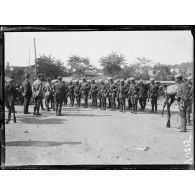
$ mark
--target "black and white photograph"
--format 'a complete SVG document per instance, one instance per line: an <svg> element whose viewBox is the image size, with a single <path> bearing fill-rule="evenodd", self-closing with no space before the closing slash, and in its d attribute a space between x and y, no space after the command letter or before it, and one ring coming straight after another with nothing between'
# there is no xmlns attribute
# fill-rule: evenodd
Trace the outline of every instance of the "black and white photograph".
<svg viewBox="0 0 195 195"><path fill-rule="evenodd" d="M194 128L193 124L194 86L193 78L194 64L194 43L192 31L188 28L168 27L164 28L156 27L151 28L138 26L136 28L126 27L87 26L67 27L27 27L16 28L2 27L4 43L4 52L1 71L1 134L4 139L4 147L1 152L4 167L37 166L87 166L115 166L126 166L151 165L185 165L192 169L194 161Z"/></svg>

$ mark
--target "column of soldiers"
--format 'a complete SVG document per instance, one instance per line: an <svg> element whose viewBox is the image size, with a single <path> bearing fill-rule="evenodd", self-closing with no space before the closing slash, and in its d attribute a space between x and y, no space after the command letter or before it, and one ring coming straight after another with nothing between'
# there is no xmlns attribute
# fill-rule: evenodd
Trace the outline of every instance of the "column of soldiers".
<svg viewBox="0 0 195 195"><path fill-rule="evenodd" d="M96 82L93 78L90 82L83 78L81 84L78 79L74 84L72 80L69 83L62 81L62 77L58 76L57 82L51 84L51 80L52 79L48 78L46 83L43 83L43 74L37 74L37 80L33 83L32 88L29 79L30 75L25 75L25 80L22 85L24 101L24 114L29 114L28 109L31 97L33 96L34 102L34 115L40 115L39 111L42 103L43 98L45 97L45 103L47 111L51 109L56 112L57 117L63 114L61 112L63 104L66 107L69 99L70 106L74 107L76 99L76 104L79 108L81 105L81 100L83 97L84 105L86 109L89 105L88 99L91 98L92 102L90 106L93 108L99 108L103 110L109 108L113 111L120 108L120 112L124 112L127 110L131 110L132 113L136 114L138 109L138 102L140 105L140 111L144 111L147 103L150 99L151 105L151 112L158 112L157 103L159 95L159 91L163 88L153 79L151 79L149 84L145 83L141 80L136 82L133 77L129 79L125 80L113 80L112 78L107 81ZM181 122L183 131L186 131L186 123L191 124L190 118L192 103L192 92L190 96L188 91L192 91L192 78L187 80L189 81L184 83L182 75L176 75L176 81L178 84L178 90L176 98L180 103L179 112L180 110ZM189 97L186 100L187 93Z"/></svg>

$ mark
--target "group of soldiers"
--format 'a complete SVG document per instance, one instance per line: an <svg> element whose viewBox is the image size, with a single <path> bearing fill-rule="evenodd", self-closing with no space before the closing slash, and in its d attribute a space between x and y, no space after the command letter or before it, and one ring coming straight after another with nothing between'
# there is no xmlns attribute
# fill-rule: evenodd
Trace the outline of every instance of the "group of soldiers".
<svg viewBox="0 0 195 195"><path fill-rule="evenodd" d="M24 114L28 114L28 108L30 100L33 95L34 101L34 115L40 115L40 106L44 107L42 101L45 97L45 103L47 111L50 111L50 108L56 111L57 116L61 115L62 106L67 104L69 98L70 102L70 106L74 106L76 100L77 107L81 107L81 100L83 97L84 103L84 107L88 107L88 99L91 98L92 102L91 106L94 108L100 107L102 110L106 110L108 101L108 107L112 110L120 109L120 112L125 112L126 109L131 110L135 114L137 113L138 101L140 105L140 112L145 110L147 100L151 99L151 112L157 112L157 101L161 87L159 84L152 79L150 84L145 83L142 81L136 82L133 77L129 79L125 80L113 80L111 77L108 81L104 81L96 82L95 80L87 81L86 78L83 78L81 84L78 79L76 82L71 81L68 83L62 81L62 77L58 77L56 82L52 83L50 78L47 79L47 82L43 82L43 74L37 74L37 80L33 83L32 88L29 79L30 75L26 73L25 80L21 86L24 99ZM128 107L126 107L126 102L128 102ZM99 105L97 104L99 99Z"/></svg>

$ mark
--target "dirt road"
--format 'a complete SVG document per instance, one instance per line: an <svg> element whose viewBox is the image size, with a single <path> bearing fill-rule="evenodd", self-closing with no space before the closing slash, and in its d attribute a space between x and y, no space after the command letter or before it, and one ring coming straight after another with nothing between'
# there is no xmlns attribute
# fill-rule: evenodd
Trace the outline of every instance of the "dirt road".
<svg viewBox="0 0 195 195"><path fill-rule="evenodd" d="M63 107L63 116L56 117L53 111L49 112L43 111L41 116L25 115L22 112L22 107L16 107L17 113L17 123L15 124L12 122L6 126L6 165L64 165L87 164L175 164L192 163L190 159L193 155L186 155L186 151L192 150L192 127L188 127L188 133L182 133L176 128L177 124L176 120L177 114L174 112L171 119L171 128L165 128L166 120L166 113L163 118L160 111L157 113L151 113L147 110L146 112L139 112L136 115L129 112L123 113L108 110L104 111L99 109L68 107ZM159 109L162 109L162 105L159 105ZM32 105L29 110L32 112ZM187 141L191 144L186 145Z"/></svg>

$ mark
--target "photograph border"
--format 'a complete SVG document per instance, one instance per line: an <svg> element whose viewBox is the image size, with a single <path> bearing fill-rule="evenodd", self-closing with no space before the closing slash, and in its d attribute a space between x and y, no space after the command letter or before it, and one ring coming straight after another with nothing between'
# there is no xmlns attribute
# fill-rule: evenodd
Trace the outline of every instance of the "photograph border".
<svg viewBox="0 0 195 195"><path fill-rule="evenodd" d="M1 93L3 102L3 121L0 121L3 123L3 127L0 131L0 162L1 164L0 169L5 170L190 170L194 169L194 157L192 165L188 164L153 164L117 165L73 165L36 165L14 166L5 166L6 153L5 136L5 128L4 97L4 80L5 48L5 44L4 33L9 32L64 32L95 31L183 31L190 30L193 37L193 64L194 62L194 38L195 26L191 25L18 25L20 26L14 25L4 25L0 27L0 69L2 77L1 76L2 89ZM194 131L193 133L193 141L194 139ZM195 157L195 151L193 150L194 154ZM194 120L194 114L193 116L193 122ZM193 143L193 147L194 149L194 141Z"/></svg>

